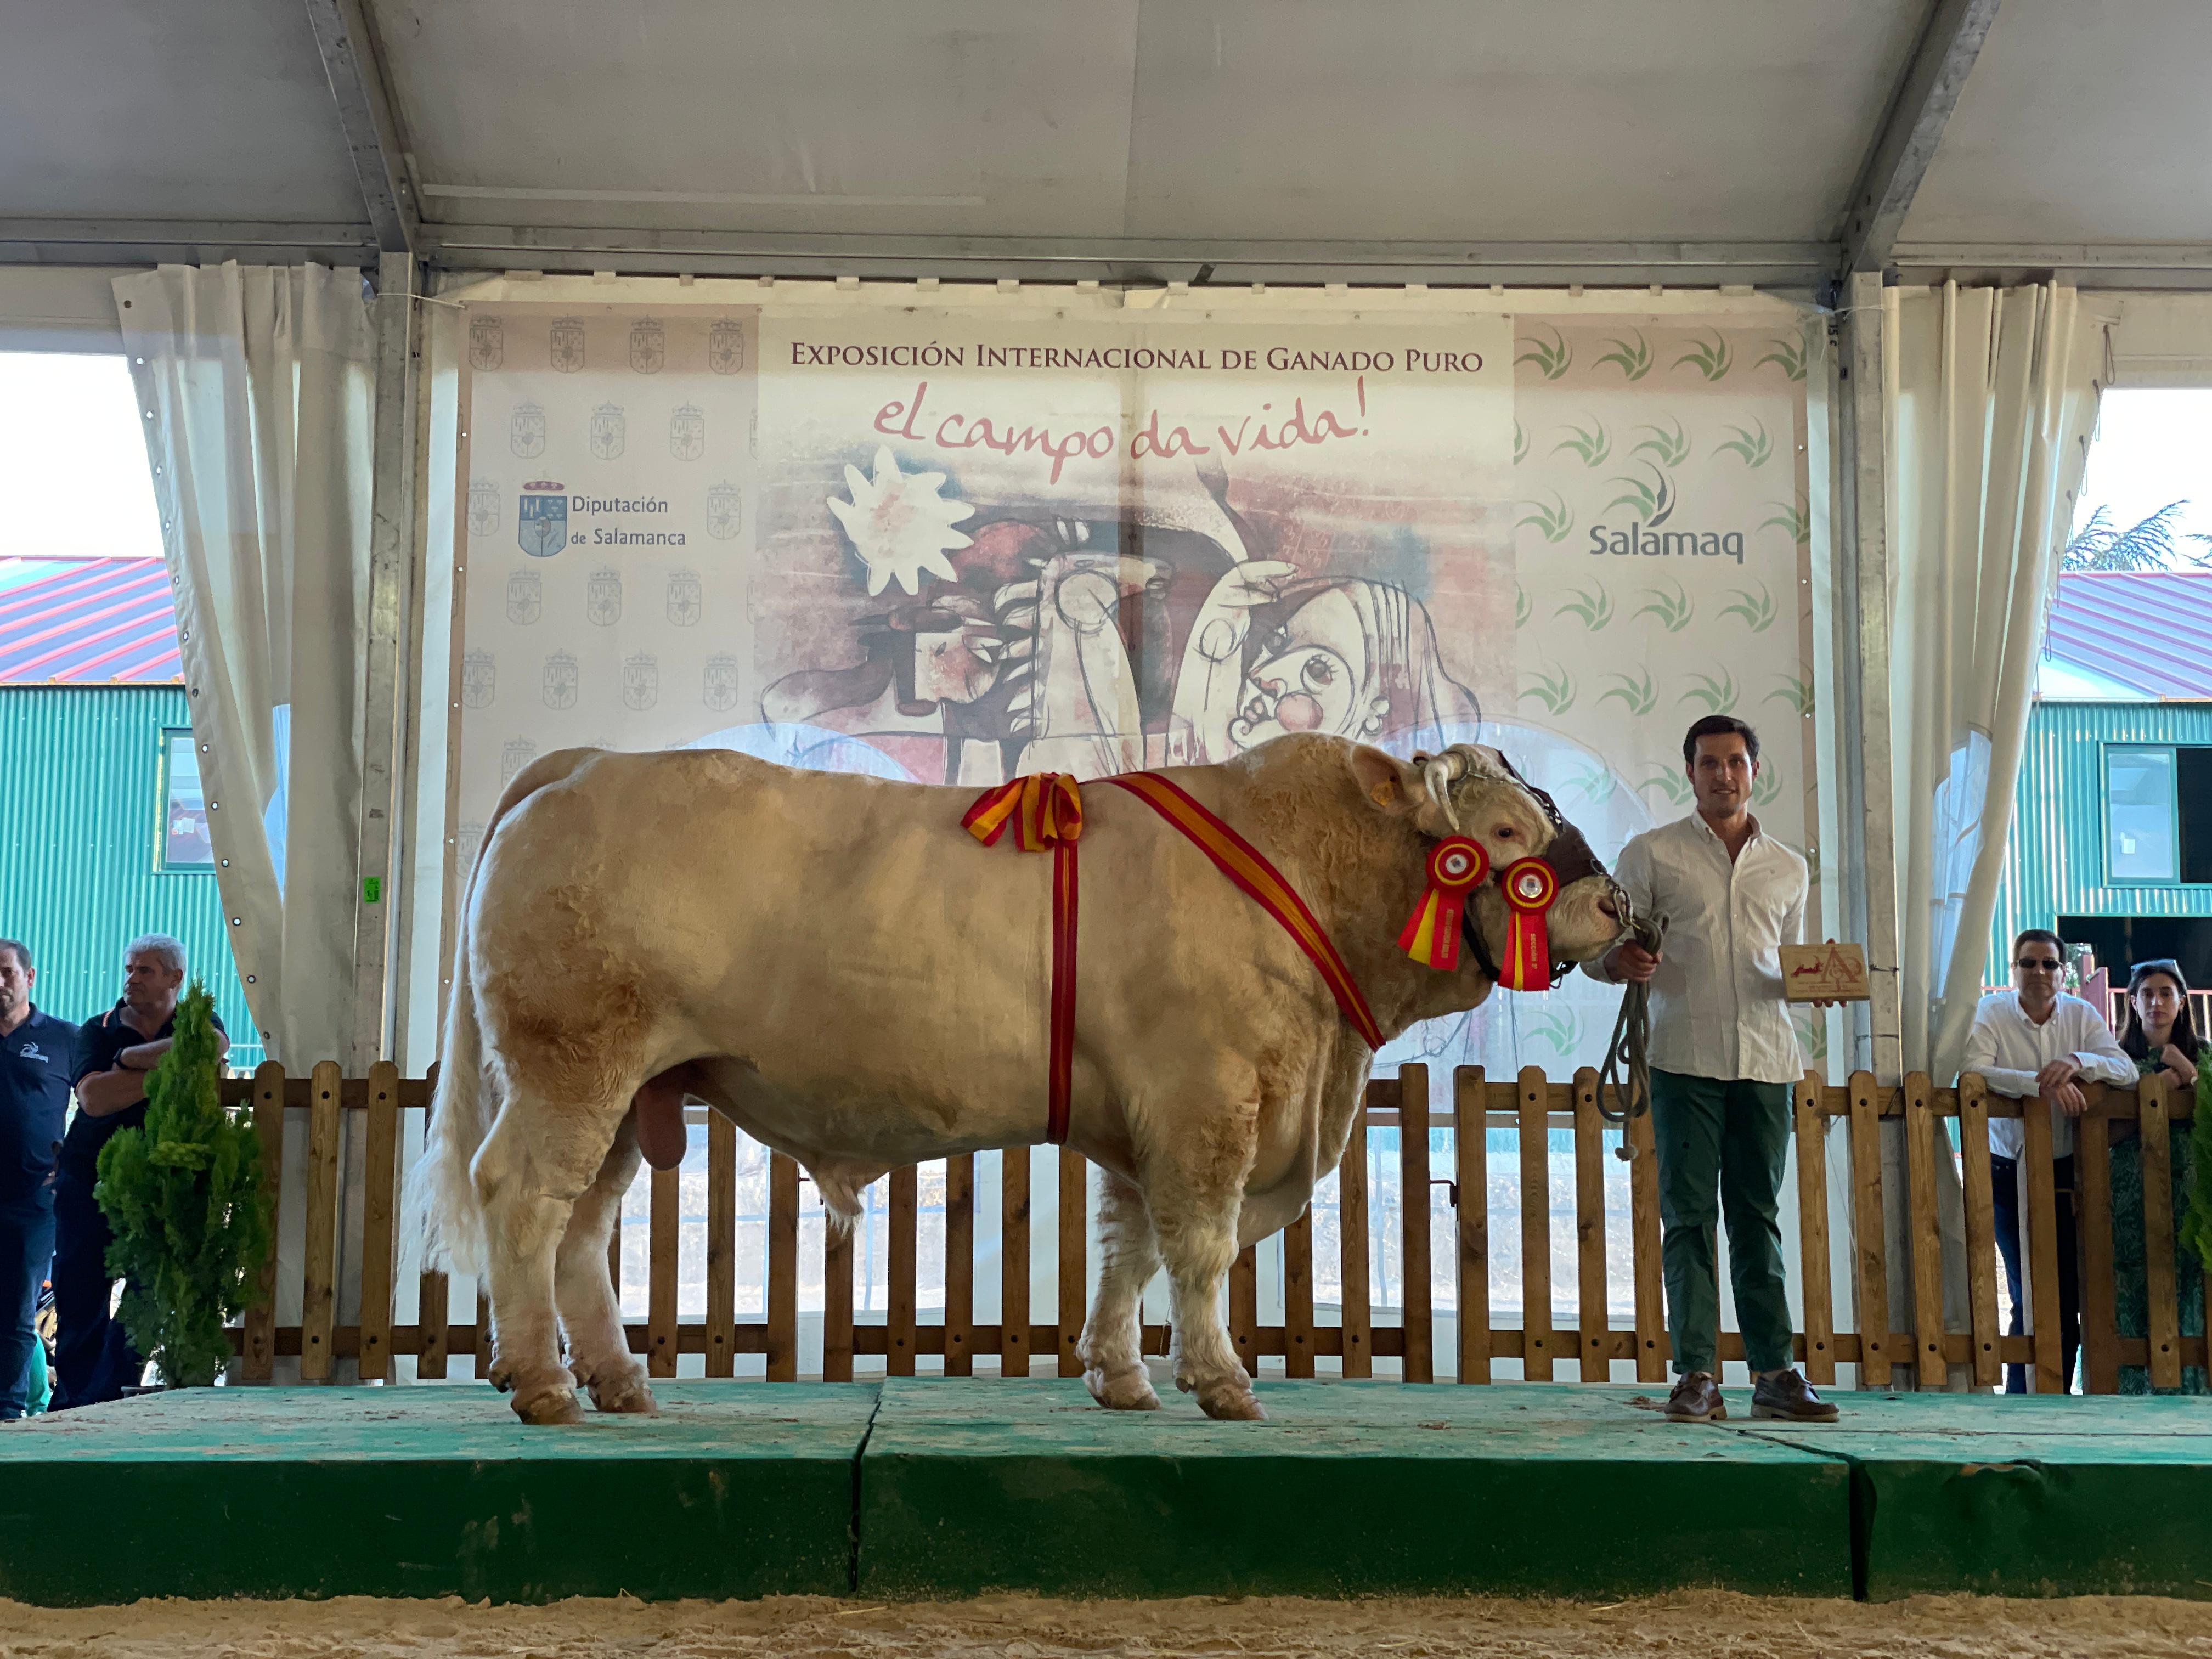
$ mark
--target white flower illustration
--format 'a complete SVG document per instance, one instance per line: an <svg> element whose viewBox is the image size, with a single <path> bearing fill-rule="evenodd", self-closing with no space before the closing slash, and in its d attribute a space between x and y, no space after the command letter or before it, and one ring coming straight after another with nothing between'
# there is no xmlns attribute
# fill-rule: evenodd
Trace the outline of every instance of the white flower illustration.
<svg viewBox="0 0 2212 1659"><path fill-rule="evenodd" d="M946 477L941 471L902 475L889 447L878 448L872 482L849 464L844 472L852 500L826 500L869 572L867 593L876 596L895 575L908 595L917 595L924 574L957 580L957 571L945 556L947 550L969 546L972 538L951 526L973 515L969 504L941 499L938 493Z"/></svg>

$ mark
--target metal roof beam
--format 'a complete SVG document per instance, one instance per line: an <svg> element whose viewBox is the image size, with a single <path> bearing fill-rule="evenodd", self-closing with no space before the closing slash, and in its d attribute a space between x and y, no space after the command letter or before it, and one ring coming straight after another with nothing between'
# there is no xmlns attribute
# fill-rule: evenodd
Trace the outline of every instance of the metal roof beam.
<svg viewBox="0 0 2212 1659"><path fill-rule="evenodd" d="M214 264L230 258L265 262L273 256L313 259L335 265L374 265L377 254L375 232L367 224L238 221L204 222L0 218L0 264L149 264L167 262Z"/></svg>
<svg viewBox="0 0 2212 1659"><path fill-rule="evenodd" d="M1889 263L1905 219L1937 149L1942 136L1998 9L1999 0L1936 0L1854 187L1838 237L1844 252L1835 274L1839 284L1855 271L1882 270Z"/></svg>
<svg viewBox="0 0 2212 1659"><path fill-rule="evenodd" d="M359 0L305 0L306 11L316 40L378 246L385 252L412 252L419 235L419 213L403 163L404 147L371 28Z"/></svg>

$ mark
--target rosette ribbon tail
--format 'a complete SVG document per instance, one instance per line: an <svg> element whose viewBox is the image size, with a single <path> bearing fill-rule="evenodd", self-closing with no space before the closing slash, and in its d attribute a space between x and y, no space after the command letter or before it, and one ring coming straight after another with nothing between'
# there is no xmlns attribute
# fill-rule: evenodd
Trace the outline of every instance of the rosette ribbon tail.
<svg viewBox="0 0 2212 1659"><path fill-rule="evenodd" d="M1435 844L1427 860L1428 886L1397 941L1413 960L1437 969L1449 972L1457 968L1462 917L1467 894L1488 876L1487 854L1480 844L1467 836L1450 836Z"/></svg>
<svg viewBox="0 0 2212 1659"><path fill-rule="evenodd" d="M1558 875L1540 859L1532 857L1518 860L1506 868L1500 881L1510 913L1508 943L1499 984L1515 991L1541 991L1550 989L1552 978L1546 915L1559 894Z"/></svg>

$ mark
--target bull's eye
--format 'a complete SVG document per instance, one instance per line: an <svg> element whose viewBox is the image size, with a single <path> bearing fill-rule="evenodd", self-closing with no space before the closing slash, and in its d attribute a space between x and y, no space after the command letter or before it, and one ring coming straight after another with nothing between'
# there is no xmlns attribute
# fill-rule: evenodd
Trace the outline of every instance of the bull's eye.
<svg viewBox="0 0 2212 1659"><path fill-rule="evenodd" d="M1504 826L1498 829L1495 832L1497 838L1509 841L1516 838L1516 832L1511 826Z"/></svg>

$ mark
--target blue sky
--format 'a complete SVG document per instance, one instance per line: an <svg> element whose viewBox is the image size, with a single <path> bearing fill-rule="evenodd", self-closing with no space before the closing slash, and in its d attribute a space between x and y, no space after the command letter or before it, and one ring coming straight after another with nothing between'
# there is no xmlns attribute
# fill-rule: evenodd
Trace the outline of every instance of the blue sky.
<svg viewBox="0 0 2212 1659"><path fill-rule="evenodd" d="M2111 521L2121 526L2130 525L2176 499L2191 501L2176 528L2212 536L2212 390L2119 389L2105 393L2076 514L2077 530L2100 503L2108 506Z"/></svg>

